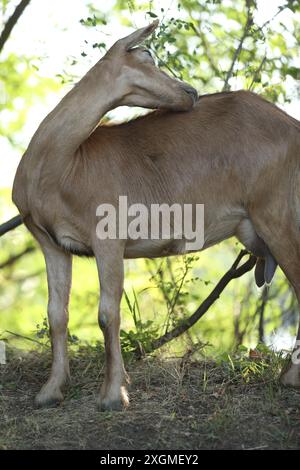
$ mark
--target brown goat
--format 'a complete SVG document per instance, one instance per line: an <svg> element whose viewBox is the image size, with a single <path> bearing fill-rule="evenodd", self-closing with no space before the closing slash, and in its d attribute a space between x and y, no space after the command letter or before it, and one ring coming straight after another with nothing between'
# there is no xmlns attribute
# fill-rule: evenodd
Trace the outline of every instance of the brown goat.
<svg viewBox="0 0 300 470"><path fill-rule="evenodd" d="M13 198L28 228L41 245L46 261L49 293L48 314L52 341L53 361L50 377L35 399L38 407L54 404L63 400L62 387L69 377L67 350L67 329L72 253L96 256L101 290L99 322L104 334L106 353L106 373L99 400L100 409L119 409L128 402L125 386L126 375L123 364L119 339L120 317L119 310L123 287L123 258L155 257L185 252L182 241L173 236L168 240L114 239L98 240L96 209L102 203L109 203L115 208L120 195L128 196L128 204L140 203L150 208L151 204L205 204L204 248L236 235L246 247L260 258L255 272L258 285L270 282L277 262L292 284L300 300L300 154L300 124L281 110L253 93L242 91L204 96L197 100L195 90L188 85L171 78L158 69L145 49L137 47L157 26L156 22L118 41L108 52L62 100L40 125L20 163L14 183ZM120 105L136 105L159 110L125 124L106 126L97 124L108 110ZM295 360L282 376L283 384L300 386L300 367Z"/></svg>

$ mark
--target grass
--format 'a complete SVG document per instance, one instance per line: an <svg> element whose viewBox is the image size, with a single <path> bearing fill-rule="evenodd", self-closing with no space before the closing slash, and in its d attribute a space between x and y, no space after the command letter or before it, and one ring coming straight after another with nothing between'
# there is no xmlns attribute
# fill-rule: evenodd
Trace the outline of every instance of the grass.
<svg viewBox="0 0 300 470"><path fill-rule="evenodd" d="M66 392L65 400L59 408L36 410L33 406L33 397L47 377L50 363L50 352L46 350L27 353L9 348L7 365L0 365L0 412L1 416L0 449L297 449L300 445L300 391L280 387L277 373L285 360L280 356L266 351L258 360L249 359L245 353L214 361L204 359L197 361L190 358L176 359L164 359L157 357L150 357L137 361L129 361L127 366L132 382L130 393L131 403L127 411L115 413L101 413L96 411L95 400L103 374L103 353L99 347L76 347L71 354L71 365L72 383Z"/></svg>

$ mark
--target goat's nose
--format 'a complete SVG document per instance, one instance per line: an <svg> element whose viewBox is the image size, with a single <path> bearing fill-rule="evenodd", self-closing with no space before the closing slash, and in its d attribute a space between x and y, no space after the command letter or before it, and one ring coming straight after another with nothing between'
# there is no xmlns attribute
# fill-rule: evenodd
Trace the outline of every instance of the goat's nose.
<svg viewBox="0 0 300 470"><path fill-rule="evenodd" d="M190 86L191 85L184 84L183 87L184 91L192 97L194 104L198 99L198 94L197 90Z"/></svg>

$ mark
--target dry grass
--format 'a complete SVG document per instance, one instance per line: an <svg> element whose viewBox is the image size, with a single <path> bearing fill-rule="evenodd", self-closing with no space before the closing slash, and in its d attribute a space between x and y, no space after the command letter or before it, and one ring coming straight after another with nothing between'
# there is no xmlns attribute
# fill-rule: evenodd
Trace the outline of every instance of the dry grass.
<svg viewBox="0 0 300 470"><path fill-rule="evenodd" d="M213 362L198 362L152 358L129 363L127 367L132 380L130 408L124 412L114 413L101 413L96 411L95 402L99 381L103 378L102 353L93 348L82 348L72 354L71 362L72 384L66 393L66 399L60 407L54 409L36 410L33 406L33 397L45 379L49 369L50 359L49 352L22 354L16 351L10 351L7 366L0 366L0 410L1 416L0 449L217 449L221 448L234 449L294 449L300 446L300 392L280 387L274 375L274 368L267 371L260 377L255 377L246 384L238 371L229 370L228 364L218 365Z"/></svg>

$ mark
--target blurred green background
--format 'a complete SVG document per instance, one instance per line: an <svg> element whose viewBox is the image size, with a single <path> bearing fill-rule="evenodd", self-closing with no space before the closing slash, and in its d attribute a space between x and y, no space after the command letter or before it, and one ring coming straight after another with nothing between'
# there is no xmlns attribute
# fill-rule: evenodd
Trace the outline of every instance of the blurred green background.
<svg viewBox="0 0 300 470"><path fill-rule="evenodd" d="M16 214L11 198L11 187L16 166L40 120L106 50L118 38L158 17L162 21L155 35L147 44L158 64L170 74L187 81L197 88L199 94L244 88L261 94L299 119L299 77L300 5L298 1L213 0L171 1L138 1L110 0L103 5L103 1L31 0L0 50L0 222ZM124 349L129 351L139 344L158 337L192 314L213 288L226 270L230 267L241 248L235 240L231 240L193 257L175 257L153 261L145 260L126 260L125 294L122 301L122 340ZM291 347L298 317L297 305L290 287L279 269L269 290L257 290L252 272L230 283L220 298L192 329L169 347L168 351L181 354L196 344L210 343L209 353L213 355L232 350L241 344L253 347L261 340L277 349ZM47 288L43 257L33 239L23 226L0 238L0 338L26 348L47 341L47 327L45 323L47 300ZM75 258L70 313L70 342L103 340L97 322L99 291L95 261ZM2 16L2 31L19 2L2 0L0 4ZM120 108L109 113L106 119L121 120L139 114L141 110Z"/></svg>

